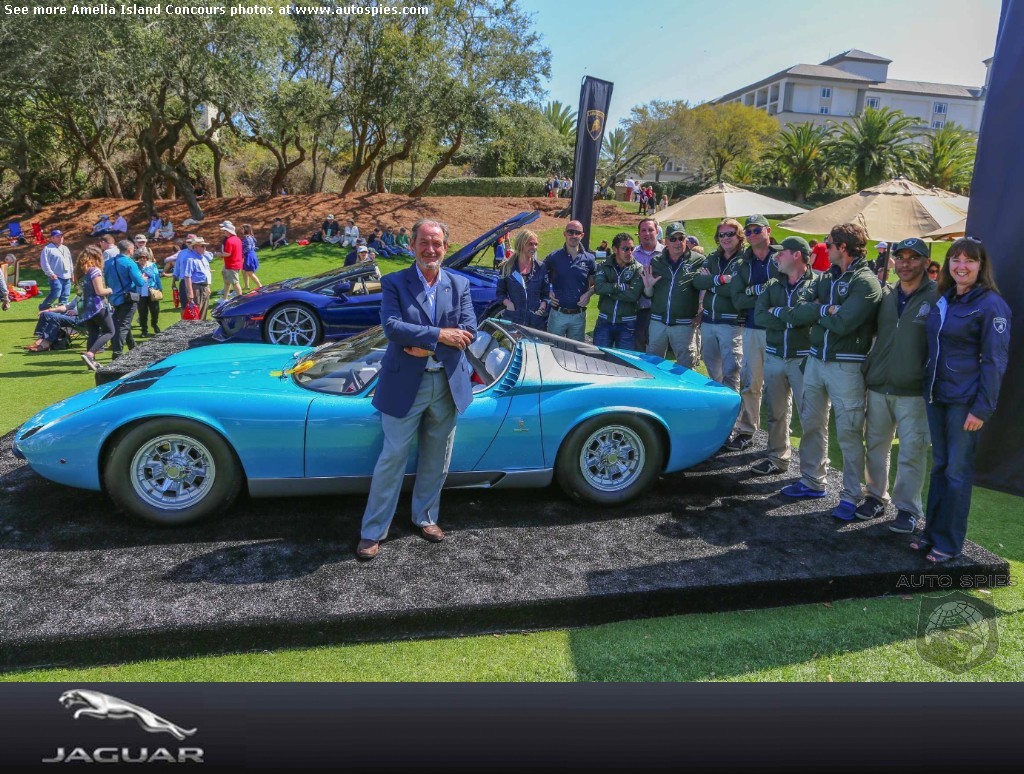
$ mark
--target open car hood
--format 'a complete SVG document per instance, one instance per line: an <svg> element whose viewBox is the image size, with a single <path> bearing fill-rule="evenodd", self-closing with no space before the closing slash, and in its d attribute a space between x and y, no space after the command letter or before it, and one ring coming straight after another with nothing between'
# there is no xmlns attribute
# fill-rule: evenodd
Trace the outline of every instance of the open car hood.
<svg viewBox="0 0 1024 774"><path fill-rule="evenodd" d="M463 247L443 260L443 267L451 269L461 269L468 265L478 254L490 247L496 242L499 236L523 227L537 220L541 216L538 210L522 212L505 221Z"/></svg>

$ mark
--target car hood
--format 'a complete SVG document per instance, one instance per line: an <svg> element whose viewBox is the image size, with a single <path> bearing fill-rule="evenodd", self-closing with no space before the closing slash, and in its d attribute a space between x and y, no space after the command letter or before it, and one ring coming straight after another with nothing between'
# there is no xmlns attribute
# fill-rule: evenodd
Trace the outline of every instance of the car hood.
<svg viewBox="0 0 1024 774"><path fill-rule="evenodd" d="M450 269L460 269L468 265L479 253L493 245L497 240L499 236L523 227L537 220L540 216L539 211L524 211L500 224L444 259L443 266Z"/></svg>

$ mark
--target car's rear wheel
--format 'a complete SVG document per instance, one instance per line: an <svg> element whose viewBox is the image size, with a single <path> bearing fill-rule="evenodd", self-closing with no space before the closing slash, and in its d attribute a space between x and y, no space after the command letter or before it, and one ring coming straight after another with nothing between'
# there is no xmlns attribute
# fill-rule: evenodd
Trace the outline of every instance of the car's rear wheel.
<svg viewBox="0 0 1024 774"><path fill-rule="evenodd" d="M114 442L103 471L106 489L120 509L151 522L167 526L183 525L223 510L232 504L241 489L243 475L240 463L228 443L215 431L200 423L180 418L153 419L132 428Z"/></svg>
<svg viewBox="0 0 1024 774"><path fill-rule="evenodd" d="M664 448L658 433L649 420L625 414L608 414L589 419L572 430L561 447L556 463L556 477L560 486L576 499L601 505L615 505L633 498L649 486L658 475L664 464Z"/></svg>
<svg viewBox="0 0 1024 774"><path fill-rule="evenodd" d="M313 346L319 343L322 337L322 326L316 314L309 307L299 304L286 304L272 311L264 321L264 338L268 343L295 346Z"/></svg>

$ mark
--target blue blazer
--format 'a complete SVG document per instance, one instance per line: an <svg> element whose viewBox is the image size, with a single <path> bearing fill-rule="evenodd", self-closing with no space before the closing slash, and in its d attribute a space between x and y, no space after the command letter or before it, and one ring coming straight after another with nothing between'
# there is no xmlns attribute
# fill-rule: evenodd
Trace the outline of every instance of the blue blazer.
<svg viewBox="0 0 1024 774"><path fill-rule="evenodd" d="M434 352L437 360L443 365L457 409L462 414L473 400L471 378L473 371L464 351L438 343L440 328L459 328L476 334L476 320L468 279L440 270L436 300L437 324L431 322L424 289L415 265L382 277L381 320L388 342L372 403L380 412L399 418L408 414L420 385L428 358L412 356L404 352L405 347L417 347Z"/></svg>

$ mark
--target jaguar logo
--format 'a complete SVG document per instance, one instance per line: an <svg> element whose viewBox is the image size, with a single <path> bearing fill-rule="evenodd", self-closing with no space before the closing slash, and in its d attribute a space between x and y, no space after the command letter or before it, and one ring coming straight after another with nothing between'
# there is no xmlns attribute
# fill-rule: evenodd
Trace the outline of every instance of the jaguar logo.
<svg viewBox="0 0 1024 774"><path fill-rule="evenodd" d="M837 293L841 296L847 296L849 289L849 285L846 281L836 282L836 289Z"/></svg>
<svg viewBox="0 0 1024 774"><path fill-rule="evenodd" d="M1002 334L1006 331L1007 327L1007 322L1006 318L1001 317L997 317L993 319L993 326L997 333Z"/></svg>
<svg viewBox="0 0 1024 774"><path fill-rule="evenodd" d="M916 316L919 318L927 318L930 312L930 306L927 302L923 302Z"/></svg>
<svg viewBox="0 0 1024 774"><path fill-rule="evenodd" d="M594 141L599 140L603 131L606 117L604 112L597 110L588 110L586 117L586 124L588 133Z"/></svg>
<svg viewBox="0 0 1024 774"><path fill-rule="evenodd" d="M74 689L65 692L59 697L60 704L66 708L80 707L74 712L74 719L84 716L102 719L135 719L144 730L151 733L168 733L180 741L196 733L196 729L185 729L157 715L151 711L113 696L87 689Z"/></svg>

